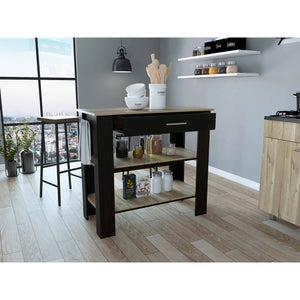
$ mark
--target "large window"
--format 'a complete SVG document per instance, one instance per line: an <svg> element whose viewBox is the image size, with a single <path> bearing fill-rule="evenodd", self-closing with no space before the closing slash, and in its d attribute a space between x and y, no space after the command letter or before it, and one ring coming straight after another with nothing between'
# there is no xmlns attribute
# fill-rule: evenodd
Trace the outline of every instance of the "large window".
<svg viewBox="0 0 300 300"><path fill-rule="evenodd" d="M36 154L36 163L40 163L41 135L41 127L36 118L40 116L65 115L76 115L77 102L75 48L75 42L73 38L12 38L14 39L0 38L0 81L2 112L3 132L11 131L12 129L26 121L31 123L30 128L38 133L35 142L32 146ZM46 158L47 162L55 161L55 132L52 125L45 126ZM77 124L69 124L67 129L70 153L70 158L76 160L78 157L78 128ZM63 127L59 126L59 142L60 160L66 160L66 147Z"/></svg>

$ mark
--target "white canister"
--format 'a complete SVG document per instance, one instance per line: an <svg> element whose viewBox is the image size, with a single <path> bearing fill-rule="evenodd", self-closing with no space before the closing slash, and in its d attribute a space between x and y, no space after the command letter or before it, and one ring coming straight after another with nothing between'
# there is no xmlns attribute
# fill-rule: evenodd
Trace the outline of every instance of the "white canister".
<svg viewBox="0 0 300 300"><path fill-rule="evenodd" d="M173 178L171 170L163 170L163 175L162 179L163 183L163 190L168 192L171 191L172 191L173 187Z"/></svg>
<svg viewBox="0 0 300 300"><path fill-rule="evenodd" d="M167 85L165 84L149 84L149 106L150 110L153 109L164 109L166 106L166 93Z"/></svg>
<svg viewBox="0 0 300 300"><path fill-rule="evenodd" d="M162 178L162 174L159 170L158 172L154 172L152 173L151 186L151 192L155 194L158 194L162 192L163 185Z"/></svg>

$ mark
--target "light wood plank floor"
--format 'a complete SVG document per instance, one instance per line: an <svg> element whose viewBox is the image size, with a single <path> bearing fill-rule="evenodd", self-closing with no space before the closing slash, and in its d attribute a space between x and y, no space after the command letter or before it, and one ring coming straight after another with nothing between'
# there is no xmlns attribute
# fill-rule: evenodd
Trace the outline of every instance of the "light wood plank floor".
<svg viewBox="0 0 300 300"><path fill-rule="evenodd" d="M123 213L116 215L117 233L113 238L101 239L97 236L95 228L95 217L85 220L82 213L81 180L73 177L73 190L68 189L67 174L62 175L62 207L57 206L56 189L48 185L44 185L44 197L39 199L39 171L30 175L20 175L16 178L7 178L2 170L0 176L0 262L142 262L285 262L300 261L300 228L282 221L270 221L268 215L257 208L258 192L215 175L209 173L208 206L208 214L194 217L194 199L191 199ZM195 179L195 168L186 164L186 183L194 184ZM45 178L55 182L55 168L47 168ZM120 176L116 176L116 186L120 185Z"/></svg>

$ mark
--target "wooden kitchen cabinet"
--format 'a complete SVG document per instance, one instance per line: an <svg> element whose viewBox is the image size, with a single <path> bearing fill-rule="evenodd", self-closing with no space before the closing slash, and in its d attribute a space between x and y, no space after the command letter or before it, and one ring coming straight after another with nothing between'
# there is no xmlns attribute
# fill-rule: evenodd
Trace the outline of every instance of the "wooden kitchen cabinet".
<svg viewBox="0 0 300 300"><path fill-rule="evenodd" d="M300 145L299 141L300 123L294 123L275 121L271 121L265 120L265 126L263 148L260 185L259 208L271 214L296 225L300 226Z"/></svg>

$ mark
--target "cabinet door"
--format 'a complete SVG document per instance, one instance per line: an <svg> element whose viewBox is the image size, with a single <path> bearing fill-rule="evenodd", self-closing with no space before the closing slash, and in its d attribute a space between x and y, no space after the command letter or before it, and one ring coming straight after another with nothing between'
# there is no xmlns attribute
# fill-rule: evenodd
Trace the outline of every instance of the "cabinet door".
<svg viewBox="0 0 300 300"><path fill-rule="evenodd" d="M281 196L279 213L279 217L292 223L300 226L300 143L287 142L285 159L284 166L282 182L282 189Z"/></svg>
<svg viewBox="0 0 300 300"><path fill-rule="evenodd" d="M286 150L286 146L287 142L280 140L265 137L263 143L262 165L261 168L260 189L259 202L259 208L266 212L271 214L275 216L279 216L279 206L281 195L281 190L283 175L284 159Z"/></svg>

